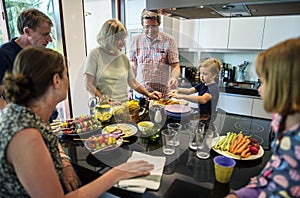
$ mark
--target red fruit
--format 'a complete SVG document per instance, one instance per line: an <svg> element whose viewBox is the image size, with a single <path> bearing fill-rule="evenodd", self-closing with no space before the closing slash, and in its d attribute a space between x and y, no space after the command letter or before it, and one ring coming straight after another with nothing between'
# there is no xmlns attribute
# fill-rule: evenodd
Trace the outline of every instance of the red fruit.
<svg viewBox="0 0 300 198"><path fill-rule="evenodd" d="M100 136L98 142L100 144L102 144L104 141L105 137L104 136Z"/></svg>
<svg viewBox="0 0 300 198"><path fill-rule="evenodd" d="M260 149L260 145L257 143L253 143L252 146L254 146L259 150Z"/></svg>
<svg viewBox="0 0 300 198"><path fill-rule="evenodd" d="M250 151L252 155L256 155L258 152L259 151L256 146L251 146L250 149Z"/></svg>
<svg viewBox="0 0 300 198"><path fill-rule="evenodd" d="M258 143L257 139L253 138L250 138L251 143Z"/></svg>

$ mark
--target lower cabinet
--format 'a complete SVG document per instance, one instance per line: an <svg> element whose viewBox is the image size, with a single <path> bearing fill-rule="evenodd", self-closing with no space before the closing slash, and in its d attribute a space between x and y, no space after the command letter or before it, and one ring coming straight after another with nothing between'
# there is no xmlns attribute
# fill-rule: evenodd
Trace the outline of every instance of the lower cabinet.
<svg viewBox="0 0 300 198"><path fill-rule="evenodd" d="M218 105L218 108L220 108L229 113L247 116L251 116L261 118L267 119L271 119L271 114L267 113L264 109L263 105L263 101L260 99L247 96L231 94L221 93L220 94Z"/></svg>
<svg viewBox="0 0 300 198"><path fill-rule="evenodd" d="M255 99L254 97L253 101L252 116L257 117L268 119L271 119L272 115L272 114L265 111L264 109L263 100L259 99Z"/></svg>
<svg viewBox="0 0 300 198"><path fill-rule="evenodd" d="M221 93L219 98L218 107L224 110L229 113L238 114L240 115L251 116L252 109L253 103L253 99L248 97L241 97L241 95L237 95L223 94Z"/></svg>

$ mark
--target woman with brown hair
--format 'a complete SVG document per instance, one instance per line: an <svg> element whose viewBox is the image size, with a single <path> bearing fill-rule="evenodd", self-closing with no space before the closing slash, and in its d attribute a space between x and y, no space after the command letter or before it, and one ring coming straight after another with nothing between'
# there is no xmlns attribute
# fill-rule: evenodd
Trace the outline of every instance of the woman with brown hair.
<svg viewBox="0 0 300 198"><path fill-rule="evenodd" d="M57 52L43 47L27 47L19 53L14 64L13 72L6 74L3 83L7 98L9 102L3 110L0 120L0 197L62 197L66 196L71 197L98 197L120 180L143 175L147 175L154 166L144 161L140 161L125 163L113 168L102 176L92 182L65 195L60 181L63 168L58 146L59 142L56 136L52 131L48 123L52 110L58 103L66 98L69 84L67 70L63 56Z"/></svg>

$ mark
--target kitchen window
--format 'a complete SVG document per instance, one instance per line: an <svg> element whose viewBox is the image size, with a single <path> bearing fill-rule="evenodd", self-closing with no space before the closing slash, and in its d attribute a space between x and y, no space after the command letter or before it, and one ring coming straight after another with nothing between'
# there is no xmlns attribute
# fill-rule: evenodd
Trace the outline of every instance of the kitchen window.
<svg viewBox="0 0 300 198"><path fill-rule="evenodd" d="M33 8L38 9L43 12L51 18L53 25L51 35L53 42L49 43L47 47L55 50L62 54L66 54L64 52L61 26L60 15L60 8L59 4L60 4L59 0L0 0L1 12L1 18L0 45L14 38L19 36L17 28L17 18L20 12L26 9ZM69 119L72 114L70 107L69 97L57 105L57 108L59 112L59 118L64 119Z"/></svg>

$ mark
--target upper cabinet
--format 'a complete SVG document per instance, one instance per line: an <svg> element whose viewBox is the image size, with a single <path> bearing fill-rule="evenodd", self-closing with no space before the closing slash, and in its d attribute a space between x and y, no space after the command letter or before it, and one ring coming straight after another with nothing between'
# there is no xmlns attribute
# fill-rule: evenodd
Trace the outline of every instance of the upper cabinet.
<svg viewBox="0 0 300 198"><path fill-rule="evenodd" d="M197 19L194 19L190 20L178 20L179 22L178 29L176 29L172 30L175 31L173 34L178 35L178 47L181 48L199 48L198 43L199 25L199 20ZM176 32L176 30L178 30L178 32Z"/></svg>
<svg viewBox="0 0 300 198"><path fill-rule="evenodd" d="M229 31L229 19L227 18L217 18L215 19L200 19L199 24L199 29L200 27L199 34L199 48L211 48L226 49L227 47Z"/></svg>
<svg viewBox="0 0 300 198"><path fill-rule="evenodd" d="M262 40L264 28L265 17L252 17L250 18L231 18L228 45L228 49L261 49L262 44Z"/></svg>
<svg viewBox="0 0 300 198"><path fill-rule="evenodd" d="M290 16L272 16L260 17L220 18L198 19L193 19L189 20L185 19L179 19L167 17L163 17L161 28L164 31L171 34L176 40L179 48L197 49L218 49L225 50L223 49L238 50L263 50L273 45L289 38L298 37L300 36L300 15L292 15Z"/></svg>
<svg viewBox="0 0 300 198"><path fill-rule="evenodd" d="M265 28L263 38L262 49L266 49L274 45L275 44L280 42L289 38L298 37L300 36L300 16L298 15L293 15L291 16L278 16L266 17Z"/></svg>

